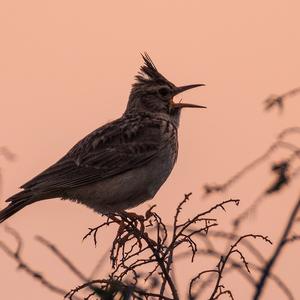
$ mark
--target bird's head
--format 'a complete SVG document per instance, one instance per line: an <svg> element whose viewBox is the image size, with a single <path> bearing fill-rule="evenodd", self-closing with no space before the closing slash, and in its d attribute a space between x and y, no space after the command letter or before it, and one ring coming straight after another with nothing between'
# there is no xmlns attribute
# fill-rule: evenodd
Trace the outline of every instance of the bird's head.
<svg viewBox="0 0 300 300"><path fill-rule="evenodd" d="M133 84L128 103L125 113L143 112L162 113L170 115L179 118L180 112L184 107L197 108L205 108L205 106L179 102L178 104L173 101L173 97L187 90L204 85L205 84L195 84L178 87L168 80L160 73L158 71L153 62L147 53L141 55L145 63L141 66L140 71L136 77L136 82Z"/></svg>

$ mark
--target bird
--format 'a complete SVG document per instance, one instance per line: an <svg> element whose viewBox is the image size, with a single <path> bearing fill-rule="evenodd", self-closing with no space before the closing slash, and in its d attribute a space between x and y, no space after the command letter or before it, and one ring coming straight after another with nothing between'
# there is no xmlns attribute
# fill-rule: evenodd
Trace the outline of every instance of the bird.
<svg viewBox="0 0 300 300"><path fill-rule="evenodd" d="M204 86L204 84L194 84L177 87L159 72L147 52L141 54L143 62L132 85L126 109L121 117L100 127L89 134L72 147L64 156L55 163L20 187L22 190L7 199L8 205L0 213L0 224L25 207L38 201L55 198L67 199L85 205L101 215L108 215L123 212L153 198L169 176L176 162L178 154L178 130L181 112L183 108L206 108L205 106L180 102L175 103L173 99L176 95L193 88Z"/></svg>

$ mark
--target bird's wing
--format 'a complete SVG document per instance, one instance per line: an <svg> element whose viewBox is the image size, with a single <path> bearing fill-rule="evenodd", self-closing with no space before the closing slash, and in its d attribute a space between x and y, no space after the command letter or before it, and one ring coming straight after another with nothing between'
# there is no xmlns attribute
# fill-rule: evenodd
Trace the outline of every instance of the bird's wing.
<svg viewBox="0 0 300 300"><path fill-rule="evenodd" d="M93 183L144 165L158 155L159 151L168 143L162 137L159 122L155 122L148 118L138 116L130 118L121 118L98 129L87 136L72 148L62 159L22 186L20 188L29 189L37 189L44 192L53 192L62 191Z"/></svg>

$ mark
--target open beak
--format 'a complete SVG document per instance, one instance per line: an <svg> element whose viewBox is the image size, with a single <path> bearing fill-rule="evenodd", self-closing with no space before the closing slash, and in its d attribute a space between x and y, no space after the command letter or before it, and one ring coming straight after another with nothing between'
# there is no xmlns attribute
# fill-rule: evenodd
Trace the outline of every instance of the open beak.
<svg viewBox="0 0 300 300"><path fill-rule="evenodd" d="M198 87L203 86L205 86L205 84L191 84L193 85L189 85L178 87L176 87L174 94L174 96L187 90ZM205 106L193 104L178 102L180 103L174 103L173 101L172 106L175 108L191 107L192 108L206 108Z"/></svg>

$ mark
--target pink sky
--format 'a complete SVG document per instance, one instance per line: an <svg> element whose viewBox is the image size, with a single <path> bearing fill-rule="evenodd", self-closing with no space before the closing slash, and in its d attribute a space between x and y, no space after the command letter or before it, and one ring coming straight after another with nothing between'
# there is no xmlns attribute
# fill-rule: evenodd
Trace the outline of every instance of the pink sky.
<svg viewBox="0 0 300 300"><path fill-rule="evenodd" d="M300 85L300 36L299 1L199 1L93 1L63 0L41 1L33 0L21 1L11 0L0 3L0 83L1 119L0 144L9 147L17 156L17 162L11 163L0 160L4 180L0 208L5 206L4 199L17 191L19 186L58 159L74 144L92 130L121 115L125 107L133 78L141 63L140 52L147 51L163 74L175 84L206 83L206 87L193 90L182 95L185 101L208 106L207 111L187 110L183 112L180 131L180 150L178 162L171 176L152 202L158 205L157 209L164 218L170 218L184 193L193 192L196 209L203 210L217 200L240 198L242 202L238 209L233 208L229 213L245 208L250 201L270 182L269 173L262 171L248 176L224 195L201 202L202 184L209 182L223 182L242 166L266 150L279 132L285 127L299 124L300 101L299 96L290 100L284 114L280 116L274 111L264 114L262 102L270 93L280 94ZM37 234L43 235L60 247L85 271L89 272L101 252L89 242L83 244L81 240L88 227L97 225L102 219L87 208L67 202L52 200L39 203L25 209L7 223L18 230L25 239L24 257L49 278L67 289L80 283L64 269L51 254L32 238ZM50 292L22 272L17 272L15 263L0 251L1 296L5 299L58 299L57 295ZM280 235L286 217L300 191L296 188L266 202L262 210L271 207L267 215L257 214L248 220L245 231L262 233L276 241ZM284 278L295 295L299 295L299 245L295 244L288 249L276 266L278 273ZM249 287L245 282L237 280L228 284L238 299L248 299ZM274 299L279 292L270 284L263 299ZM13 240L0 227L0 238L13 246ZM108 246L113 236L107 234L100 239ZM151 204L146 203L134 210L141 213ZM271 254L272 248L268 247L265 254ZM183 268L181 275L187 276Z"/></svg>

